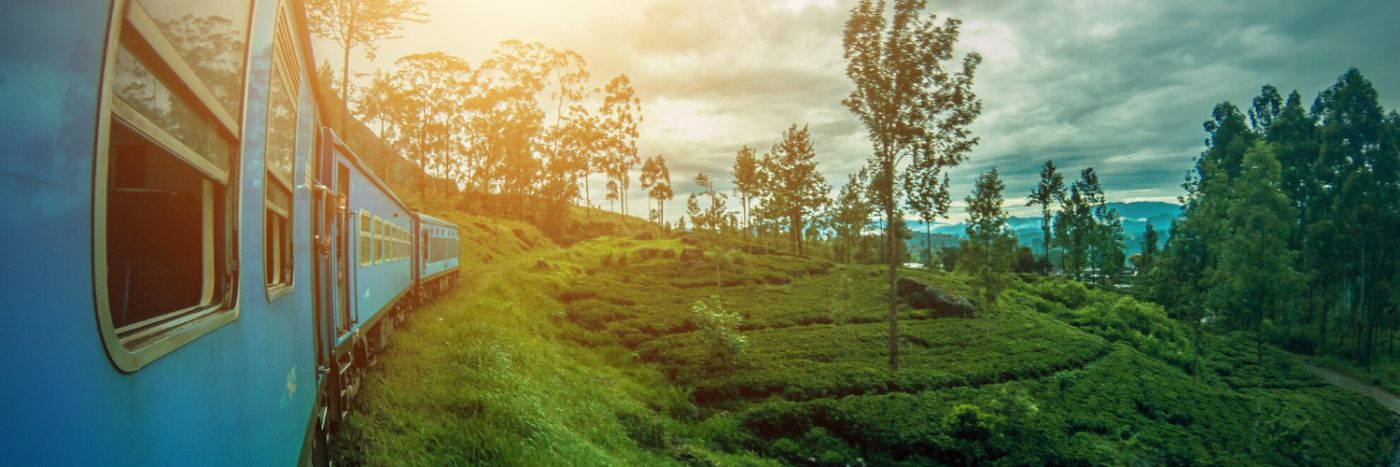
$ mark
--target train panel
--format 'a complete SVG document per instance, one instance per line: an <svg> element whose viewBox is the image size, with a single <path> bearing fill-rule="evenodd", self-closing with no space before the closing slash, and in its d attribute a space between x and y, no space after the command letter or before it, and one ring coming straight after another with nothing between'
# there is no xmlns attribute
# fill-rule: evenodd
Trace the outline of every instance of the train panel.
<svg viewBox="0 0 1400 467"><path fill-rule="evenodd" d="M13 376L0 381L0 443L6 463L129 465L279 465L302 460L340 417L371 354L385 343L381 317L406 305L417 278L417 218L328 131L322 134L306 30L299 2L119 0L63 0L10 6L0 26L0 135L10 146L0 165L0 320L0 368ZM450 258L433 249L435 276L456 270L455 225L431 219L432 246L451 240Z"/></svg>
<svg viewBox="0 0 1400 467"><path fill-rule="evenodd" d="M24 73L4 73L17 93L4 93L5 140L22 142L0 164L5 249L0 312L8 323L0 333L1 360L9 377L0 383L0 405L6 461L21 464L285 464L297 461L315 397L311 334L308 218L303 211L309 195L305 184L316 119L307 68L297 63L299 39L273 46L275 31L288 31L288 6L275 2L194 3L72 1L23 4L6 14L3 56ZM234 44L215 56L236 58L216 65L184 53L201 44ZM280 50L292 63L274 66Z"/></svg>
<svg viewBox="0 0 1400 467"><path fill-rule="evenodd" d="M408 293L413 284L410 232L413 222L410 211L371 173L366 171L356 156L342 144L335 144L334 157L340 167L349 171L348 208L351 217L348 227L351 262L355 264L350 286L358 292L352 300L357 328L372 324Z"/></svg>
<svg viewBox="0 0 1400 467"><path fill-rule="evenodd" d="M418 244L417 252L420 256L419 263L419 281L423 283L431 282L439 278L456 272L459 267L459 228L454 224L420 212L416 214L419 219L419 230L417 234Z"/></svg>

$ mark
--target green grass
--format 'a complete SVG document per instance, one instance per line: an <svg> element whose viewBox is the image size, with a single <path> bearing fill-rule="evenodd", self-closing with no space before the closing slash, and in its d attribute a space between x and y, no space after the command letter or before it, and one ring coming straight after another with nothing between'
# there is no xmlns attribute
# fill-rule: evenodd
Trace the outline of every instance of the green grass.
<svg viewBox="0 0 1400 467"><path fill-rule="evenodd" d="M696 408L680 388L669 383L659 371L637 363L634 353L622 347L587 348L557 338L556 319L564 314L557 295L584 270L558 253L545 257L552 266L547 270L535 269L532 262L488 275L468 276L469 282L414 312L406 329L399 329L389 350L369 376L337 442L340 463L372 465L545 465L567 460L570 465L709 464L760 465L771 463L746 452L715 452L693 433ZM512 261L540 251L551 252L549 244L537 244L538 251L523 247L528 240L498 233L528 226L505 224L465 229L463 252L489 241L494 263ZM446 216L460 224L469 219Z"/></svg>
<svg viewBox="0 0 1400 467"><path fill-rule="evenodd" d="M504 272L483 276L416 312L372 374L341 438L345 462L371 464L772 465L889 465L964 464L1167 465L1176 464L1373 465L1386 461L1393 433L1389 415L1372 400L1328 386L1294 364L1290 356L1267 346L1260 360L1251 336L1207 334L1199 358L1187 327L1168 318L1158 306L1068 281L1027 278L1015 280L996 306L972 319L936 318L900 304L901 371L892 375L886 367L886 281L883 269L774 254L751 254L706 238L704 259L686 264L678 259L686 246L676 239L592 238L559 248L526 225L450 214L445 217L464 225L464 255L477 254L472 267L514 264ZM741 316L748 345L732 366L711 360L689 308L710 295ZM956 274L901 271L963 296L973 293L965 278ZM542 255L549 267L537 269L533 258Z"/></svg>

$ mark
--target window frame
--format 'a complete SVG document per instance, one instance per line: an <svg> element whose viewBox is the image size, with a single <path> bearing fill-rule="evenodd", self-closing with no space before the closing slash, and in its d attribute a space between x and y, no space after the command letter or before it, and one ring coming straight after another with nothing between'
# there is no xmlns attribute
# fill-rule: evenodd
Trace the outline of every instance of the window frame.
<svg viewBox="0 0 1400 467"><path fill-rule="evenodd" d="M238 319L241 311L238 260L241 243L240 233L242 200L241 177L237 176L241 163L244 138L240 124L248 106L244 105L234 112L224 106L169 41L140 3L134 0L115 0L109 13L97 104L97 129L94 141L94 168L92 184L92 227L94 308L102 344L111 363L122 373L133 373L205 335ZM109 180L114 159L111 149L114 124L124 126L177 161L206 176L201 182L201 244L203 284L198 305L172 311L117 329L110 301L108 234ZM209 119L214 132L229 143L228 168L220 168L118 97L112 86L117 74L117 59L125 47L122 34L134 34L131 39L150 49L143 55L127 50L138 62L196 112ZM249 14L244 29L239 99L246 100L252 56L249 43L253 30L253 1L246 4ZM216 241L215 183L222 185L223 242ZM216 261L221 247L224 257L223 297L213 297L219 277Z"/></svg>
<svg viewBox="0 0 1400 467"><path fill-rule="evenodd" d="M276 227L279 240L277 245L269 245L267 241L268 235L264 234L264 249L273 248L279 253L273 265L267 264L264 252L264 277L268 277L267 268L276 266L277 270L271 273L275 280L264 284L268 302L275 301L295 290L295 265L294 244L295 230L294 215L296 211L295 184L297 167L296 156L301 143L298 133L302 116L301 95L301 69L297 57L299 48L295 38L291 33L289 6L287 2L280 2L277 7L272 44L272 58L268 73L268 116L264 123L264 185L264 212L282 217L283 225L264 225L264 230ZM273 88L272 78L276 74L292 106L292 156L291 173L285 178L274 170L266 159L267 149L271 142L267 135L271 133L273 108L272 99L277 90ZM287 205L285 209L272 203L269 194L273 190L280 190L287 196ZM269 216L263 215L264 222L268 222Z"/></svg>
<svg viewBox="0 0 1400 467"><path fill-rule="evenodd" d="M371 231L372 225L372 218L368 210L360 209L358 212L357 229L359 233L357 247L360 267L366 267L373 264L373 240Z"/></svg>

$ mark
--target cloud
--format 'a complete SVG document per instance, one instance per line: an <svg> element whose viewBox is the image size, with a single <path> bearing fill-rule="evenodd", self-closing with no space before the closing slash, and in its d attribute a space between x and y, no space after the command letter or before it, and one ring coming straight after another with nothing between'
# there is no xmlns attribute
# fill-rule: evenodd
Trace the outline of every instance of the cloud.
<svg viewBox="0 0 1400 467"><path fill-rule="evenodd" d="M1090 165L1098 170L1111 200L1172 200L1180 193L1181 179L1203 147L1202 123L1215 103L1227 100L1246 105L1262 84L1273 83L1285 92L1296 89L1309 100L1349 67L1358 67L1375 83L1387 108L1400 106L1400 27L1400 1L1300 2L1283 0L1162 2L1157 0L1041 2L950 0L930 2L929 11L964 20L958 52L977 51L986 58L974 85L985 111L972 127L982 141L964 165L954 170L954 199L962 200L977 174L996 165L1006 179L1008 206L1018 214L1043 161L1052 158L1069 176ZM861 124L839 103L853 88L844 73L840 35L853 0L789 0L781 2L656 0L579 2L440 0L427 5L433 22L407 27L401 40L385 42L376 65L358 61L357 68L383 66L407 52L442 50L478 63L500 39L520 39L577 51L585 57L596 82L627 72L643 101L642 155L667 154L680 198L694 186L689 181L698 170L718 176L720 188L728 188L728 168L737 149L746 144L765 152L791 123L809 124L821 165L834 189L863 164L871 149ZM639 190L633 190L635 207L643 204ZM322 47L321 56L339 56Z"/></svg>

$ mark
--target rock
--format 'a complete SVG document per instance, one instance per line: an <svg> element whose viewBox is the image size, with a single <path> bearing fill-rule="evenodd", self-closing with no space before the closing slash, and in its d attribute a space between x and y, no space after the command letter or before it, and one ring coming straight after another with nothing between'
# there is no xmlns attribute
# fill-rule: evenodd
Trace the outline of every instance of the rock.
<svg viewBox="0 0 1400 467"><path fill-rule="evenodd" d="M535 270L543 271L547 271L551 269L551 265L543 259L539 259L534 266Z"/></svg>
<svg viewBox="0 0 1400 467"><path fill-rule="evenodd" d="M680 256L680 260L688 263L702 260L704 256L703 250L696 248L688 248L683 250Z"/></svg>
<svg viewBox="0 0 1400 467"><path fill-rule="evenodd" d="M970 318L974 316L975 310L971 302L964 298L954 295L934 286L910 278L899 278L896 283L896 294L913 308L931 310L934 317L955 317Z"/></svg>
<svg viewBox="0 0 1400 467"><path fill-rule="evenodd" d="M686 235L681 238L682 244L692 246L699 245L700 241L698 236L692 235Z"/></svg>

